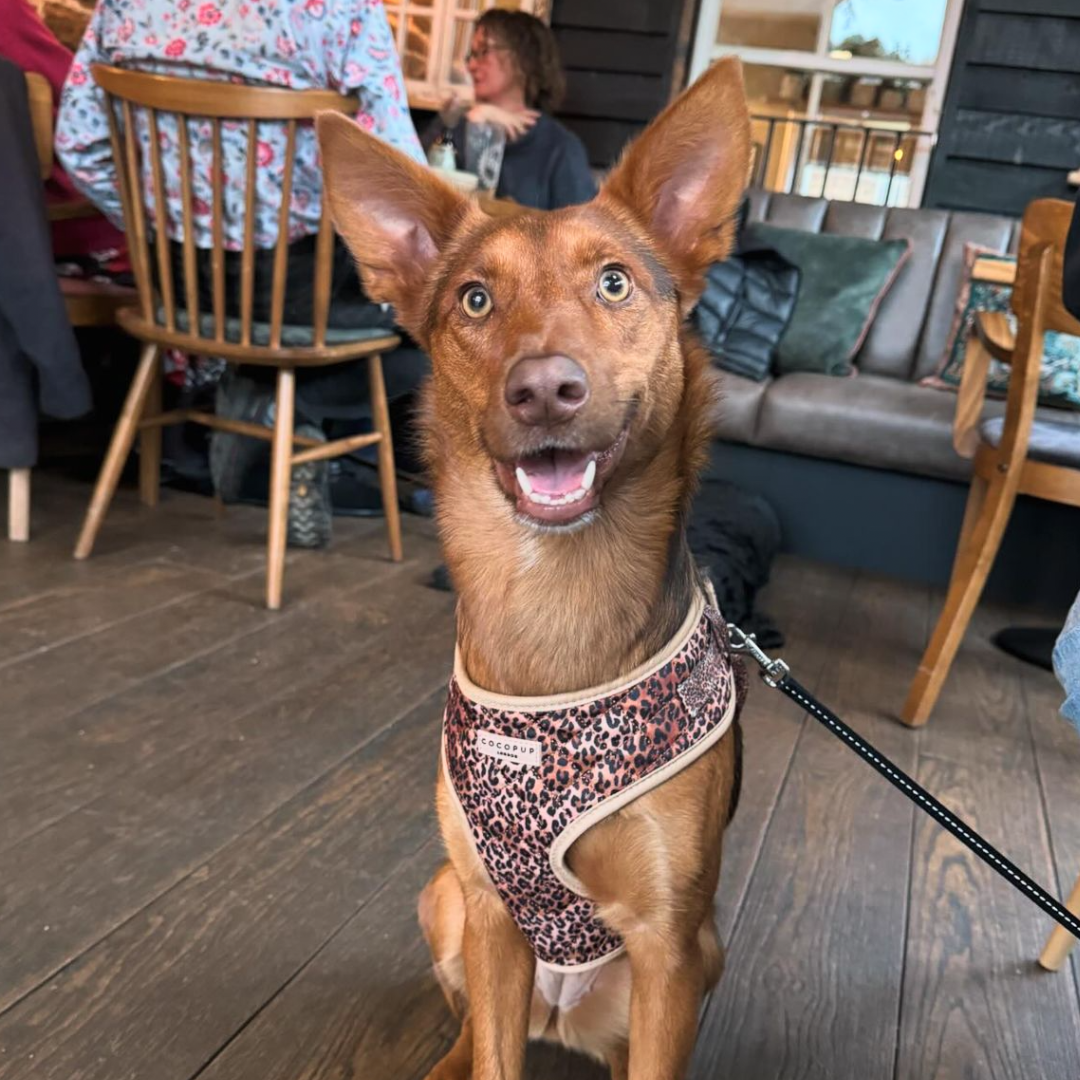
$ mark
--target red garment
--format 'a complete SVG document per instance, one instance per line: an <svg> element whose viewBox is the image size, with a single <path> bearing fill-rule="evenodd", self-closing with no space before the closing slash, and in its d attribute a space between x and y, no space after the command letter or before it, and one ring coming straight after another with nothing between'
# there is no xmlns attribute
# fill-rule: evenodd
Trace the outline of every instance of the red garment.
<svg viewBox="0 0 1080 1080"><path fill-rule="evenodd" d="M54 121L61 92L74 56L56 39L28 0L0 0L0 54L15 63L22 71L38 73L47 79L53 91L53 111ZM62 257L77 257L117 250L126 256L126 240L123 233L118 230L99 213L91 217L52 223L52 239L54 255ZM46 202L61 202L83 201L68 176L54 157L52 172L46 185Z"/></svg>

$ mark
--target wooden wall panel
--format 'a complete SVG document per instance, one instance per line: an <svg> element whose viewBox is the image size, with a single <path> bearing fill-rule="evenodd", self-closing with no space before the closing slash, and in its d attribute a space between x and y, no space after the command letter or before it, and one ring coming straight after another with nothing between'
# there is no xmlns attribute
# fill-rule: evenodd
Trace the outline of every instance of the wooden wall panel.
<svg viewBox="0 0 1080 1080"><path fill-rule="evenodd" d="M1068 173L1080 166L1080 0L968 0L962 18L939 135L923 201L925 206L1021 215L1027 203L1040 196L1075 199L1077 190L1067 183Z"/></svg>
<svg viewBox="0 0 1080 1080"><path fill-rule="evenodd" d="M557 116L584 140L593 167L608 168L628 141L664 107L681 84L697 0L555 0L551 19L567 77L567 96Z"/></svg>

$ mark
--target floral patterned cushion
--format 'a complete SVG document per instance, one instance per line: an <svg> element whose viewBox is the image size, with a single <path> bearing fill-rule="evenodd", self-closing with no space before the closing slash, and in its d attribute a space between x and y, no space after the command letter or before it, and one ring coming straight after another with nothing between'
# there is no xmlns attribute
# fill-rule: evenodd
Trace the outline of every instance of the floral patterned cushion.
<svg viewBox="0 0 1080 1080"><path fill-rule="evenodd" d="M960 386L967 347L974 328L976 314L982 311L1005 312L1014 333L1017 325L1010 309L1011 286L971 280L972 269L978 258L1015 264L1015 257L994 252L979 245L965 244L965 272L957 301L953 323L939 372L922 380L923 385L955 391ZM1080 408L1080 338L1050 330L1045 335L1039 400L1041 404L1066 408ZM1010 366L991 359L987 382L988 393L1003 398L1007 394Z"/></svg>

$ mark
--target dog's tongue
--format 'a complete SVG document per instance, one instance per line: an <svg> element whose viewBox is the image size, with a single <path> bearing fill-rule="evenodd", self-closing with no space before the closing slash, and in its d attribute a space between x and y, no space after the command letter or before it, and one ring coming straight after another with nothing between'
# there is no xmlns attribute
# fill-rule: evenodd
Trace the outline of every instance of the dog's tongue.
<svg viewBox="0 0 1080 1080"><path fill-rule="evenodd" d="M585 475L592 455L558 450L553 450L519 461L519 468L526 474L532 491L551 496L561 496L576 491L584 486Z"/></svg>

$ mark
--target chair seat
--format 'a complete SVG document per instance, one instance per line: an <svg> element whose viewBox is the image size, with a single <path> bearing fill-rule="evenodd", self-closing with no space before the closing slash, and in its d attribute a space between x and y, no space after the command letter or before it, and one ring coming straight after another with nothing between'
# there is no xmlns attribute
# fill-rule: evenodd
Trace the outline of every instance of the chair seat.
<svg viewBox="0 0 1080 1080"><path fill-rule="evenodd" d="M385 338L394 334L393 328L357 328L327 327L325 341L327 345L349 344ZM285 348L306 348L314 345L314 332L312 326L286 325L282 325L280 345ZM270 345L271 324L253 321L251 325L251 345L266 347ZM226 316L224 330L225 340L232 344L240 344L242 335L242 323L239 317ZM216 332L216 323L212 313L200 312L198 332L201 336L212 339ZM188 333L191 329L187 310L181 309L176 312L175 324L178 331ZM165 325L165 307L159 306L154 314L157 322L163 329Z"/></svg>
<svg viewBox="0 0 1080 1080"><path fill-rule="evenodd" d="M1080 469L1080 413L1070 416L1071 422L1035 420L1032 427L1027 455L1029 459L1050 464ZM980 435L985 442L996 449L1000 445L1004 428L1004 417L985 419L980 426Z"/></svg>

